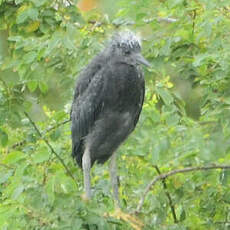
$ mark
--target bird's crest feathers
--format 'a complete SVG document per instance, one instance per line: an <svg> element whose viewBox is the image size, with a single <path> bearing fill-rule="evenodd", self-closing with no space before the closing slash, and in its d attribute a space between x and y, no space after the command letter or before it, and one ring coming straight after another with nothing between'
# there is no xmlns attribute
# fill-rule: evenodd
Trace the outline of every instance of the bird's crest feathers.
<svg viewBox="0 0 230 230"><path fill-rule="evenodd" d="M128 30L124 30L126 31L122 31L115 34L114 35L112 39L112 44L119 47L127 49L140 49L141 47L141 41L140 37L135 34L132 31Z"/></svg>

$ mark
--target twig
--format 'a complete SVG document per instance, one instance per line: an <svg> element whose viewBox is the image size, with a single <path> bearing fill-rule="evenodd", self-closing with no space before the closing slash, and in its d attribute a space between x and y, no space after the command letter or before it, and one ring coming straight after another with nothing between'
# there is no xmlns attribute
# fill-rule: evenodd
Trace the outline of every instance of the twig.
<svg viewBox="0 0 230 230"><path fill-rule="evenodd" d="M160 175L154 178L146 187L144 191L143 195L140 200L135 212L136 214L140 213L141 210L144 203L145 198L147 194L159 180L165 179L170 176L172 176L179 173L184 173L194 171L201 171L215 169L230 169L230 165L214 165L210 166L207 166L191 167L180 169L173 170L166 173Z"/></svg>
<svg viewBox="0 0 230 230"><path fill-rule="evenodd" d="M73 179L76 184L77 184L75 179L74 177L68 168L64 161L56 152L53 148L52 146L45 137L42 136L42 134L36 125L27 112L24 112L25 116L27 117L34 128L43 141L44 141L51 151L61 163L65 169L68 175Z"/></svg>
<svg viewBox="0 0 230 230"><path fill-rule="evenodd" d="M157 18L157 21L160 22L164 22L173 23L178 21L178 19L172 18Z"/></svg>
<svg viewBox="0 0 230 230"><path fill-rule="evenodd" d="M176 215L175 208L171 197L169 192L168 191L167 185L164 177L162 180L163 187L165 191L165 193L168 199L170 208L171 208L172 215L174 220L174 223L178 223L178 221ZM158 166L156 165L154 165L154 167L159 175L161 175L161 172Z"/></svg>
<svg viewBox="0 0 230 230"><path fill-rule="evenodd" d="M171 18L167 17L165 18L157 17L159 18L154 17L152 18L144 19L145 24L146 23L150 23L154 21L162 22L173 23L178 21L179 20L175 18Z"/></svg>
<svg viewBox="0 0 230 230"><path fill-rule="evenodd" d="M66 123L70 122L70 119L66 120L64 120L64 121L57 124L45 130L42 134L43 137L49 132L61 126L62 125L66 124ZM14 149L21 146L25 145L27 142L26 140L22 140L22 141L16 143L11 146L10 149Z"/></svg>
<svg viewBox="0 0 230 230"><path fill-rule="evenodd" d="M47 129L43 132L43 136L47 133L53 130L54 129L55 129L61 126L62 125L63 125L71 121L69 118L68 120L64 120L64 121L57 124Z"/></svg>
<svg viewBox="0 0 230 230"><path fill-rule="evenodd" d="M230 225L230 221L218 221L213 223L215 224L218 225L216 224L221 225L225 225L229 227Z"/></svg>
<svg viewBox="0 0 230 230"><path fill-rule="evenodd" d="M14 149L20 146L24 146L22 145L26 144L26 140L22 140L22 141L16 143L11 146L10 149Z"/></svg>
<svg viewBox="0 0 230 230"><path fill-rule="evenodd" d="M1 163L0 162L0 166L4 167L8 169L14 169L14 168L5 164Z"/></svg>
<svg viewBox="0 0 230 230"><path fill-rule="evenodd" d="M197 14L196 9L194 9L193 12L193 16L192 21L193 19L192 26L192 34L194 34L195 28L195 21Z"/></svg>

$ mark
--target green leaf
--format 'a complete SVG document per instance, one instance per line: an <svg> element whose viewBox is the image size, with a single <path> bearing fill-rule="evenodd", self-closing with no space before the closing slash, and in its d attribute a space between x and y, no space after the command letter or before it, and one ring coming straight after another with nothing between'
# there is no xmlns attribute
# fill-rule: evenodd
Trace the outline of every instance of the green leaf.
<svg viewBox="0 0 230 230"><path fill-rule="evenodd" d="M184 221L186 218L186 213L184 209L183 209L180 215L180 221Z"/></svg>
<svg viewBox="0 0 230 230"><path fill-rule="evenodd" d="M36 152L35 153L33 156L33 159L34 163L41 163L49 160L50 156L50 154L47 148L47 146L46 148L45 146L41 148Z"/></svg>
<svg viewBox="0 0 230 230"><path fill-rule="evenodd" d="M17 42L22 40L24 38L21 36L10 36L9 38L8 36L8 41L12 41Z"/></svg>
<svg viewBox="0 0 230 230"><path fill-rule="evenodd" d="M29 52L23 56L23 59L26 64L32 63L36 58L37 57L37 53L33 51Z"/></svg>
<svg viewBox="0 0 230 230"><path fill-rule="evenodd" d="M20 195L24 190L24 186L22 185L20 185L20 186L16 188L11 196L11 198L15 200L18 199L18 198Z"/></svg>
<svg viewBox="0 0 230 230"><path fill-rule="evenodd" d="M38 83L37 81L29 81L27 84L28 89L29 87L30 92L33 92L37 89Z"/></svg>
<svg viewBox="0 0 230 230"><path fill-rule="evenodd" d="M27 19L38 20L38 10L35 8L28 8L28 6L23 6L19 8L17 17L16 22L18 24L24 23Z"/></svg>
<svg viewBox="0 0 230 230"><path fill-rule="evenodd" d="M170 105L173 101L174 100L172 96L168 90L166 89L161 88L157 87L156 90L157 92L160 96L166 105Z"/></svg>
<svg viewBox="0 0 230 230"><path fill-rule="evenodd" d="M13 174L13 170L11 170L8 172L3 174L0 178L0 184L5 183Z"/></svg>
<svg viewBox="0 0 230 230"><path fill-rule="evenodd" d="M61 132L59 128L56 129L52 132L50 136L53 141L55 141L61 136Z"/></svg>
<svg viewBox="0 0 230 230"><path fill-rule="evenodd" d="M4 131L1 129L0 130L0 136L1 144L4 148L7 144L8 142L8 134Z"/></svg>
<svg viewBox="0 0 230 230"><path fill-rule="evenodd" d="M40 1L35 0L31 0L36 7L40 7L46 3L47 3L47 0L38 0Z"/></svg>
<svg viewBox="0 0 230 230"><path fill-rule="evenodd" d="M25 154L23 152L19 151L13 151L11 152L7 155L3 161L5 164L10 164L15 163L19 161L24 158L25 158Z"/></svg>
<svg viewBox="0 0 230 230"><path fill-rule="evenodd" d="M44 82L39 82L39 88L43 94L47 94L46 93L48 90L48 85Z"/></svg>

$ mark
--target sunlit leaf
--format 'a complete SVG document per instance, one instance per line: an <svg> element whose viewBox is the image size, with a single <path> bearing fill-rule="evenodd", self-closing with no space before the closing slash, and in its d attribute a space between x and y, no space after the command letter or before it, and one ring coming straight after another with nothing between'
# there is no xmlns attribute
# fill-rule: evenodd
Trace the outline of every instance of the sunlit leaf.
<svg viewBox="0 0 230 230"><path fill-rule="evenodd" d="M23 191L24 190L24 186L22 185L18 187L14 190L14 191L11 197L12 199L16 200L20 195Z"/></svg>
<svg viewBox="0 0 230 230"><path fill-rule="evenodd" d="M25 154L23 152L19 151L13 151L9 153L5 158L3 162L6 164L10 164L15 163L19 161L24 158L25 158Z"/></svg>
<svg viewBox="0 0 230 230"><path fill-rule="evenodd" d="M48 90L48 85L44 82L39 82L39 88L44 95Z"/></svg>
<svg viewBox="0 0 230 230"><path fill-rule="evenodd" d="M157 92L160 96L166 105L168 105L172 103L173 102L173 98L172 96L167 89L157 88L156 90Z"/></svg>
<svg viewBox="0 0 230 230"><path fill-rule="evenodd" d="M50 156L49 150L45 147L43 147L39 149L38 152L37 152L33 155L33 159L34 163L41 163L46 161L49 160Z"/></svg>
<svg viewBox="0 0 230 230"><path fill-rule="evenodd" d="M38 85L39 84L35 81L29 81L27 84L28 87L31 92L34 92L36 89Z"/></svg>

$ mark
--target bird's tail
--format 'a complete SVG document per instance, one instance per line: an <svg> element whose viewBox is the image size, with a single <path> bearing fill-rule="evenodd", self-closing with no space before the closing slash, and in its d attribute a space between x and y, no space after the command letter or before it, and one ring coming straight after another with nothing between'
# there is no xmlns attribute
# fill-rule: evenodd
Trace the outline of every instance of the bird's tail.
<svg viewBox="0 0 230 230"><path fill-rule="evenodd" d="M72 156L76 161L80 168L81 167L82 169L82 159L84 151L84 145L82 140L76 140L78 141L74 140L76 141L72 142Z"/></svg>

